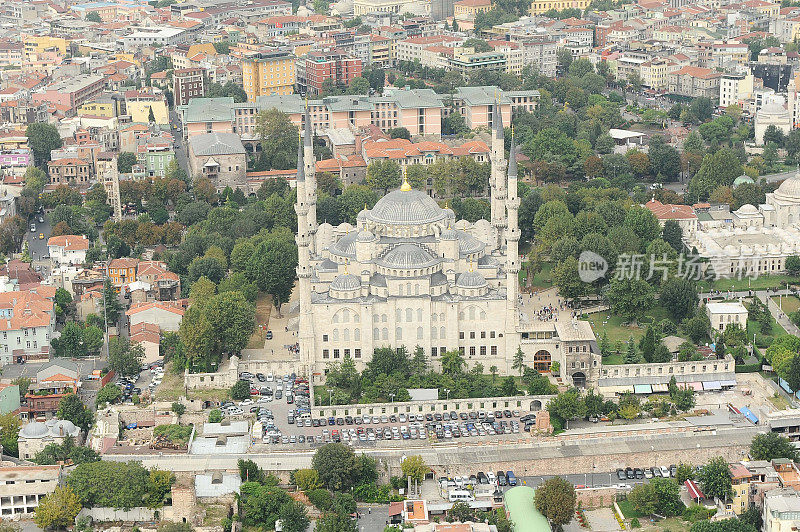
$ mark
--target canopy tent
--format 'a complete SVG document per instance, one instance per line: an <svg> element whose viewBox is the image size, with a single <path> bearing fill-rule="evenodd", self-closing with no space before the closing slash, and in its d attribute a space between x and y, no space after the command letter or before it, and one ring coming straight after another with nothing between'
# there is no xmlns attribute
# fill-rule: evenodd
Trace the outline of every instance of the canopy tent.
<svg viewBox="0 0 800 532"><path fill-rule="evenodd" d="M652 386L649 384L638 384L634 385L634 393L637 394L651 394L652 392Z"/></svg>
<svg viewBox="0 0 800 532"><path fill-rule="evenodd" d="M686 382L685 386L692 389L696 392L704 391L703 390L703 383L701 382Z"/></svg>
<svg viewBox="0 0 800 532"><path fill-rule="evenodd" d="M720 384L722 388L735 387L738 383L734 380L722 380L721 379Z"/></svg>
<svg viewBox="0 0 800 532"><path fill-rule="evenodd" d="M703 389L707 391L717 391L722 389L721 385L719 381L704 381L703 384Z"/></svg>
<svg viewBox="0 0 800 532"><path fill-rule="evenodd" d="M688 491L689 495L693 500L698 501L705 498L701 490L693 480L687 479L684 483Z"/></svg>
<svg viewBox="0 0 800 532"><path fill-rule="evenodd" d="M752 423L758 425L759 421L758 417L747 407L741 407L740 410L741 414L747 419L752 422Z"/></svg>
<svg viewBox="0 0 800 532"><path fill-rule="evenodd" d="M669 387L668 384L655 384L651 386L654 393L665 393L669 391Z"/></svg>

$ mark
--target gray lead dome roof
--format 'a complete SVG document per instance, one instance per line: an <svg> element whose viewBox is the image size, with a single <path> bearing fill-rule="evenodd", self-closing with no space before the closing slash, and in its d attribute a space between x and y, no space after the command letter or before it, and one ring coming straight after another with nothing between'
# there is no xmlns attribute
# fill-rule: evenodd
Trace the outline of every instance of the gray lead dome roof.
<svg viewBox="0 0 800 532"><path fill-rule="evenodd" d="M404 243L393 248L379 261L386 267L403 269L410 268L426 267L437 263L438 259L421 247L417 245L409 243Z"/></svg>
<svg viewBox="0 0 800 532"><path fill-rule="evenodd" d="M330 289L335 290L340 290L345 291L356 290L360 288L361 284L359 277L352 274L341 274L334 278L330 285Z"/></svg>
<svg viewBox="0 0 800 532"><path fill-rule="evenodd" d="M377 223L396 225L433 223L447 218L447 213L429 196L422 191L414 190L407 191L395 190L379 200L371 210L367 212L366 218Z"/></svg>
<svg viewBox="0 0 800 532"><path fill-rule="evenodd" d="M480 272L472 271L468 271L459 275L456 281L456 286L463 288L481 288L487 285L487 282Z"/></svg>

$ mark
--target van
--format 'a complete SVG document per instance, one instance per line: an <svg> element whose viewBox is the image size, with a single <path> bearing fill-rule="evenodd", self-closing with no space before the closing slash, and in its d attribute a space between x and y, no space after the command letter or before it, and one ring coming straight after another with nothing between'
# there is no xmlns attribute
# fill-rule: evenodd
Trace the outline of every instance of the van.
<svg viewBox="0 0 800 532"><path fill-rule="evenodd" d="M517 480L513 472L514 471L508 471L507 470L506 475L507 482L509 486L516 486L517 484Z"/></svg>
<svg viewBox="0 0 800 532"><path fill-rule="evenodd" d="M449 502L456 502L460 501L469 502L475 500L473 496L469 491L465 490L451 490L448 494L448 498Z"/></svg>

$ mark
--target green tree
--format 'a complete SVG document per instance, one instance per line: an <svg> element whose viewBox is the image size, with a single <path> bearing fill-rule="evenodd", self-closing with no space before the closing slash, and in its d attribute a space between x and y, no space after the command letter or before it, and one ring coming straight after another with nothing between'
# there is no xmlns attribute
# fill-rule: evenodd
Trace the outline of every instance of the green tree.
<svg viewBox="0 0 800 532"><path fill-rule="evenodd" d="M390 138L395 139L399 138L409 140L411 139L411 135L408 129L404 127L396 127L389 130Z"/></svg>
<svg viewBox="0 0 800 532"><path fill-rule="evenodd" d="M67 476L66 483L75 493L84 507L112 507L126 510L142 505L148 493L148 487L150 472L137 462L124 463L124 462L98 461L80 464Z"/></svg>
<svg viewBox="0 0 800 532"><path fill-rule="evenodd" d="M399 187L401 183L402 177L400 168L398 164L390 160L372 161L367 168L366 182L368 186L374 190L381 190L385 196L390 189L394 189Z"/></svg>
<svg viewBox="0 0 800 532"><path fill-rule="evenodd" d="M682 243L683 232L677 221L673 220L667 220L664 225L662 232L662 238L679 253L683 250L683 241Z"/></svg>
<svg viewBox="0 0 800 532"><path fill-rule="evenodd" d="M662 286L659 301L667 310L675 321L681 321L693 315L699 302L698 291L695 283L690 280L675 277L667 280Z"/></svg>
<svg viewBox="0 0 800 532"><path fill-rule="evenodd" d="M218 409L212 409L209 413L208 422L211 423L220 423L222 420L222 415L220 410Z"/></svg>
<svg viewBox="0 0 800 532"><path fill-rule="evenodd" d="M576 499L575 489L571 483L560 477L553 477L547 480L536 489L534 502L537 510L541 513L552 523L557 526L563 526L571 521L575 511Z"/></svg>
<svg viewBox="0 0 800 532"><path fill-rule="evenodd" d="M238 380L232 387L230 391L230 395L232 399L241 401L250 398L250 385L248 381L242 380Z"/></svg>
<svg viewBox="0 0 800 532"><path fill-rule="evenodd" d="M93 420L93 414L83 403L77 394L71 393L61 398L57 412L58 419L66 420L70 421L85 432L87 432Z"/></svg>
<svg viewBox="0 0 800 532"><path fill-rule="evenodd" d="M800 453L788 438L772 432L768 432L764 434L758 434L753 438L750 448L750 457L754 460L766 460L770 461L779 458L785 458L796 462L800 460Z"/></svg>
<svg viewBox="0 0 800 532"><path fill-rule="evenodd" d="M104 280L103 297L103 311L109 326L117 326L122 310L122 306L119 300L118 292L114 287L109 279Z"/></svg>
<svg viewBox="0 0 800 532"><path fill-rule="evenodd" d="M259 289L272 295L275 306L280 317L280 306L289 299L294 282L297 263L297 249L294 243L278 236L272 236L257 246L253 251L250 259L247 264L247 277L254 282Z"/></svg>
<svg viewBox="0 0 800 532"><path fill-rule="evenodd" d="M401 468L404 480L410 477L413 482L422 483L426 475L430 470L420 455L413 455L405 458L401 463Z"/></svg>
<svg viewBox="0 0 800 532"><path fill-rule="evenodd" d="M518 346L517 350L514 355L513 360L512 368L518 371L521 377L525 368L524 359L524 355L522 351L520 346Z"/></svg>
<svg viewBox="0 0 800 532"><path fill-rule="evenodd" d="M98 12L94 11L87 13L84 20L88 22L98 23L102 23L102 20Z"/></svg>
<svg viewBox="0 0 800 532"><path fill-rule="evenodd" d="M578 261L574 256L569 256L555 266L552 271L553 282L558 289L560 295L568 299L574 299L586 294L587 290L590 286L580 278Z"/></svg>
<svg viewBox="0 0 800 532"><path fill-rule="evenodd" d="M307 511L304 505L299 501L290 500L284 503L280 506L278 514L283 526L284 532L305 532L310 524Z"/></svg>
<svg viewBox="0 0 800 532"><path fill-rule="evenodd" d="M67 528L74 525L75 518L82 508L79 498L69 486L57 486L54 492L44 497L39 503L35 511L34 521L41 529L54 529L58 530Z"/></svg>
<svg viewBox="0 0 800 532"><path fill-rule="evenodd" d="M114 384L109 383L102 387L98 392L95 400L97 409L103 408L105 405L114 403L120 399L122 395L120 388Z"/></svg>
<svg viewBox="0 0 800 532"><path fill-rule="evenodd" d="M652 298L653 290L650 284L643 280L622 278L613 280L609 285L606 295L613 312L620 315L628 322L634 321L636 317L644 315L644 312L649 309L652 304Z"/></svg>
<svg viewBox="0 0 800 532"><path fill-rule="evenodd" d="M20 419L12 412L0 415L0 444L3 452L11 456L18 456L18 438L21 425Z"/></svg>
<svg viewBox="0 0 800 532"><path fill-rule="evenodd" d="M313 469L301 469L294 472L294 480L298 488L303 491L311 491L320 488L322 484L321 484L317 470Z"/></svg>
<svg viewBox="0 0 800 532"><path fill-rule="evenodd" d="M48 123L32 123L26 127L26 134L28 145L32 151L37 165L43 168L51 158L51 151L62 147L62 140L57 128L53 125Z"/></svg>
<svg viewBox="0 0 800 532"><path fill-rule="evenodd" d="M635 341L631 335L627 343L627 348L624 362L627 364L635 364L640 362L640 356L637 350Z"/></svg>
<svg viewBox="0 0 800 532"><path fill-rule="evenodd" d="M442 370L443 374L454 376L461 374L466 363L458 350L452 350L452 351L448 351L441 357Z"/></svg>
<svg viewBox="0 0 800 532"><path fill-rule="evenodd" d="M547 409L551 415L565 422L585 417L586 406L577 389L573 389L560 393L549 401L547 405Z"/></svg>
<svg viewBox="0 0 800 532"><path fill-rule="evenodd" d="M682 462L678 466L676 471L675 480L679 485L683 485L686 480L694 479L694 468L689 464Z"/></svg>
<svg viewBox="0 0 800 532"><path fill-rule="evenodd" d="M108 357L109 367L118 374L124 376L129 376L137 374L140 370L141 365L144 358L144 348L140 343L131 344L127 337L121 337L112 338L109 343L109 352Z"/></svg>
<svg viewBox="0 0 800 532"><path fill-rule="evenodd" d="M179 402L173 402L171 408L171 409L178 417L182 416L186 409L185 405Z"/></svg>
<svg viewBox="0 0 800 532"><path fill-rule="evenodd" d="M346 490L355 485L360 475L357 459L352 449L340 443L331 443L322 446L316 451L312 460L312 467L318 472L320 480L328 489L339 491Z"/></svg>
<svg viewBox="0 0 800 532"><path fill-rule="evenodd" d="M211 325L212 340L215 353L220 354L224 352L233 353L239 353L247 345L255 325L255 309L240 292L226 292L212 297L208 302L203 310L208 321Z"/></svg>
<svg viewBox="0 0 800 532"><path fill-rule="evenodd" d="M699 474L699 479L701 483L701 488L704 494L708 497L715 497L721 500L728 500L732 495L732 484L729 467L727 461L722 457L717 457L710 460L701 470Z"/></svg>
<svg viewBox="0 0 800 532"><path fill-rule="evenodd" d="M348 515L344 515L334 512L330 512L325 514L315 522L315 528L316 532L357 532L357 527L355 521Z"/></svg>

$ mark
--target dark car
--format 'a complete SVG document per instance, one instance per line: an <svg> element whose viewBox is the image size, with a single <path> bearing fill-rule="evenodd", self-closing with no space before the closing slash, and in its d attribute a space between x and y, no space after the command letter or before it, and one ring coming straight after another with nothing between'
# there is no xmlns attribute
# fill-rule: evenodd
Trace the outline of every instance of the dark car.
<svg viewBox="0 0 800 532"><path fill-rule="evenodd" d="M461 412L459 416L461 420L465 421L468 420L468 414L465 412Z"/></svg>
<svg viewBox="0 0 800 532"><path fill-rule="evenodd" d="M328 426L329 425L335 425L336 423L336 418L332 416L327 419Z"/></svg>
<svg viewBox="0 0 800 532"><path fill-rule="evenodd" d="M626 474L625 470L621 469L617 469L617 475L618 479L622 481L626 480Z"/></svg>
<svg viewBox="0 0 800 532"><path fill-rule="evenodd" d="M503 411L504 416L507 418L512 418L513 416L512 411L507 409Z"/></svg>
<svg viewBox="0 0 800 532"><path fill-rule="evenodd" d="M629 467L625 469L626 478L629 479L634 479L636 478L634 470L631 468Z"/></svg>
<svg viewBox="0 0 800 532"><path fill-rule="evenodd" d="M257 372L256 377L259 382L266 382L266 376L262 373L258 373Z"/></svg>
<svg viewBox="0 0 800 532"><path fill-rule="evenodd" d="M483 472L478 472L477 477L479 483L482 484L487 484L489 483L487 475Z"/></svg>
<svg viewBox="0 0 800 532"><path fill-rule="evenodd" d="M502 471L498 471L496 474L499 486L505 486L507 485L507 481L505 473Z"/></svg>
<svg viewBox="0 0 800 532"><path fill-rule="evenodd" d="M442 414L438 412L434 414L434 419L437 421L442 421Z"/></svg>
<svg viewBox="0 0 800 532"><path fill-rule="evenodd" d="M434 420L434 418L433 414L429 413L425 414L425 420L430 422Z"/></svg>
<svg viewBox="0 0 800 532"><path fill-rule="evenodd" d="M340 417L338 418L336 418L336 425L344 425L345 423L344 419Z"/></svg>
<svg viewBox="0 0 800 532"><path fill-rule="evenodd" d="M319 427L320 425L320 420L315 418L313 419L312 420L312 427Z"/></svg>
<svg viewBox="0 0 800 532"><path fill-rule="evenodd" d="M677 472L677 466L673 464L669 468L671 477L675 477Z"/></svg>
<svg viewBox="0 0 800 532"><path fill-rule="evenodd" d="M636 479L644 479L645 477L644 471L640 468L635 468L634 471Z"/></svg>
<svg viewBox="0 0 800 532"><path fill-rule="evenodd" d="M354 421L352 416L349 416L349 415L345 417L345 423L348 425L352 425Z"/></svg>

